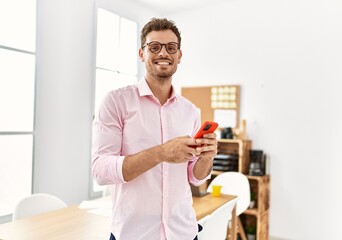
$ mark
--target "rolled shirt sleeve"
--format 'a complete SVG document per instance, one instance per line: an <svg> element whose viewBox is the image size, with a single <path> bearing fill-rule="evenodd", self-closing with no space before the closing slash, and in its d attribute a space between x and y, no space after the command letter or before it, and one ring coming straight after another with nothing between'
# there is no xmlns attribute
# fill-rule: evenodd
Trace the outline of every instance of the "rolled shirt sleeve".
<svg viewBox="0 0 342 240"><path fill-rule="evenodd" d="M205 178L201 180L197 179L194 175L194 171L193 170L196 163L198 159L198 157L195 157L193 160L189 161L188 166L188 179L189 183L193 184L194 186L198 186L204 184L208 178L209 180L211 176L211 174L210 174Z"/></svg>

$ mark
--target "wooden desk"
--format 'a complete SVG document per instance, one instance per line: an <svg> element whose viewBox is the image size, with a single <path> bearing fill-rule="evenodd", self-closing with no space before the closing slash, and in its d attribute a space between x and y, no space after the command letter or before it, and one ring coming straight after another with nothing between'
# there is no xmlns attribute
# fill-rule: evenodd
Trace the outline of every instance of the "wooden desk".
<svg viewBox="0 0 342 240"><path fill-rule="evenodd" d="M214 211L219 207L228 202L236 198L236 196L228 195L223 195L222 193L220 197L212 197L211 193L206 195L201 197L193 197L193 206L195 210L197 220L199 220L207 215L211 214Z"/></svg>
<svg viewBox="0 0 342 240"><path fill-rule="evenodd" d="M77 239L88 240L104 240L109 239L111 219L110 218L90 213L84 209L79 209L78 206L71 206L69 207L46 213L31 217L21 219L0 225L0 239L3 240L73 240Z"/></svg>
<svg viewBox="0 0 342 240"><path fill-rule="evenodd" d="M197 220L199 220L207 215L211 214L213 212L218 208L231 200L235 199L236 197L237 196L227 195L223 195L222 193L220 197L214 197L210 194L200 197L193 197L193 206L195 210ZM237 223L236 220L237 220L236 215L236 207L234 207L232 214L232 220L230 230L228 234L227 232L227 239L232 240L236 240L237 235L236 230Z"/></svg>
<svg viewBox="0 0 342 240"><path fill-rule="evenodd" d="M111 220L111 218L90 213L89 213L87 209L81 209L76 206L71 206L69 207L27 218L22 219L0 225L0 240L73 240L77 239L84 240L102 240L109 239ZM203 197L193 197L193 206L195 210L197 219L199 219L211 213L216 209L232 199L236 196L229 196L213 197L209 194ZM232 216L236 216L235 212Z"/></svg>

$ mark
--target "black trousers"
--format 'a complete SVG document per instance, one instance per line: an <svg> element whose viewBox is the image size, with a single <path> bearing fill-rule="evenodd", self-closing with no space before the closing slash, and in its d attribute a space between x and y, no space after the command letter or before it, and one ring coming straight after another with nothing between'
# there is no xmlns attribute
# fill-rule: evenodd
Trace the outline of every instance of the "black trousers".
<svg viewBox="0 0 342 240"><path fill-rule="evenodd" d="M115 236L111 233L110 238L109 240L116 240ZM201 225L198 224L198 232L199 232L203 229ZM198 240L197 235L194 239L194 240Z"/></svg>

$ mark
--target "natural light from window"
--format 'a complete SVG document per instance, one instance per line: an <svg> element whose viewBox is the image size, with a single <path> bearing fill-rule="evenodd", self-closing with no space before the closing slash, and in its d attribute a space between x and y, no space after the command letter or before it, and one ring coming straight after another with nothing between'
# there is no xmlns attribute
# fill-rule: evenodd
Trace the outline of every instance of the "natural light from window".
<svg viewBox="0 0 342 240"><path fill-rule="evenodd" d="M33 131L34 96L35 62L35 56L31 54L24 54L20 52L12 51L4 49L0 49L0 64L1 68L0 75L0 132Z"/></svg>
<svg viewBox="0 0 342 240"><path fill-rule="evenodd" d="M35 85L35 62L36 40L36 0L11 0L9 1L1 1L0 14L0 113L0 201L0 222L7 218L6 216L12 213L17 202L31 193L32 189L33 144L34 138L34 107Z"/></svg>
<svg viewBox="0 0 342 240"><path fill-rule="evenodd" d="M96 56L96 69L94 114L97 114L101 102L104 97L109 91L132 84L137 83L138 53L138 34L137 23L126 18L117 15L111 12L101 8L99 8L97 14L97 33ZM102 191L104 187L98 186L93 180L93 192L97 192Z"/></svg>
<svg viewBox="0 0 342 240"><path fill-rule="evenodd" d="M1 1L0 14L0 45L25 50L31 52L35 52L36 36L36 0L9 0L7 1Z"/></svg>

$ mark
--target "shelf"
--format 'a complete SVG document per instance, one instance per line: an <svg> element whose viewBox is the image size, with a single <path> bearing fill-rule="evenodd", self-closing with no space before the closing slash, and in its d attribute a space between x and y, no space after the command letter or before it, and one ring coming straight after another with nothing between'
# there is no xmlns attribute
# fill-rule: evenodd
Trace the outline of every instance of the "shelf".
<svg viewBox="0 0 342 240"><path fill-rule="evenodd" d="M245 210L246 211L242 213L245 214L257 216L258 214L258 209L256 208L251 208L253 209L249 209Z"/></svg>
<svg viewBox="0 0 342 240"><path fill-rule="evenodd" d="M241 142L246 140L236 139L218 139L219 142L230 143L238 143L236 142L241 143L243 143Z"/></svg>
<svg viewBox="0 0 342 240"><path fill-rule="evenodd" d="M255 195L255 199L256 203L255 208L248 209L241 214L241 220L244 226L245 227L250 224L256 225L256 240L268 240L269 214L269 189L270 175L256 176L247 175L249 171L249 153L251 149L252 145L252 140L230 139L218 139L218 154L234 155L238 155L238 171L246 175L250 184L251 190ZM212 179L226 171L214 170L212 172Z"/></svg>
<svg viewBox="0 0 342 240"><path fill-rule="evenodd" d="M251 148L252 144L252 140L231 139L219 139L218 142L218 154L237 155L238 155L238 172L242 173L247 174L249 169L249 152Z"/></svg>
<svg viewBox="0 0 342 240"><path fill-rule="evenodd" d="M251 191L255 194L256 198L256 207L251 209L247 209L244 213L243 211L244 226L251 224L251 218L252 220L252 224L256 224L256 240L268 240L269 215L269 187L270 177L269 175L259 176L254 176L246 175L250 183Z"/></svg>
<svg viewBox="0 0 342 240"><path fill-rule="evenodd" d="M247 175L247 177L250 183L251 191L255 194L256 200L256 206L258 213L259 214L269 209L269 198L270 200L269 191L269 187L270 177L269 175L259 176L253 176Z"/></svg>
<svg viewBox="0 0 342 240"><path fill-rule="evenodd" d="M250 175L246 175L246 177L250 180L254 180L259 181L261 177L262 178L266 178L265 177L269 178L269 175L255 176Z"/></svg>
<svg viewBox="0 0 342 240"><path fill-rule="evenodd" d="M222 173L224 173L224 171L212 170L212 173L210 173L214 176L216 176Z"/></svg>

